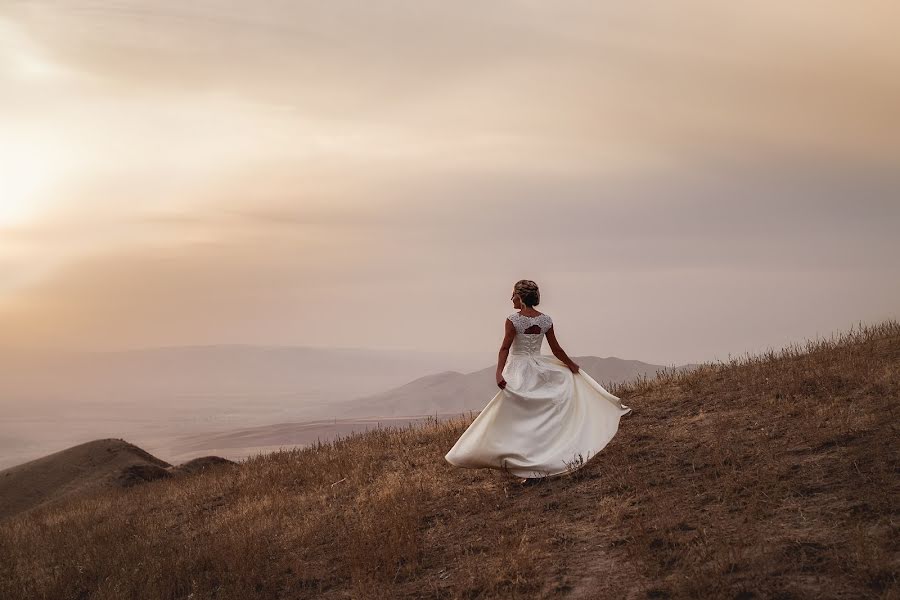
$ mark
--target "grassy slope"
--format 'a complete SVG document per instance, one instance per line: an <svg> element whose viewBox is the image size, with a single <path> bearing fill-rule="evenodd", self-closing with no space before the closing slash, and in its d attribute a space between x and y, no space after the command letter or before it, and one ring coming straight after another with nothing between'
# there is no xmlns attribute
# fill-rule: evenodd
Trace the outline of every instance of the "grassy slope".
<svg viewBox="0 0 900 600"><path fill-rule="evenodd" d="M819 598L898 597L898 441L896 417L900 394L900 323L890 321L798 347L701 367L689 373L661 372L658 378L610 388L636 411L622 420L619 433L604 451L573 475L522 488L496 471L454 469L442 458L471 419L431 424L417 429L372 431L318 447L258 456L237 466L216 468L193 477L158 481L126 490L115 490L0 522L0 597L57 598L201 598L296 597L335 598L736 597Z"/></svg>

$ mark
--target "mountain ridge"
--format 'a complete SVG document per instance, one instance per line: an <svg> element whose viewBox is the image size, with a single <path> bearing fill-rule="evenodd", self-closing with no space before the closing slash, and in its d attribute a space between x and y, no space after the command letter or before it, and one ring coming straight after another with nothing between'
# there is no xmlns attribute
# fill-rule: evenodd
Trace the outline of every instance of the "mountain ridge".
<svg viewBox="0 0 900 600"><path fill-rule="evenodd" d="M403 385L373 394L334 404L340 418L363 418L461 414L481 410L498 391L495 380L496 365L469 372L447 371L423 376ZM634 378L653 376L667 367L637 360L612 357L577 356L571 358L582 369L604 386L627 381ZM692 364L670 367L676 371L688 370L698 365Z"/></svg>

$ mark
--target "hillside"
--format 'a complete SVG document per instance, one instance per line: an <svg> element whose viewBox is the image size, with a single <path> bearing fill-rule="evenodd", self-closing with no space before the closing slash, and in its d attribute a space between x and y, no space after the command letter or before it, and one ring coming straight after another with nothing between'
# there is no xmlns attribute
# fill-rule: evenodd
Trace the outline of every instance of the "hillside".
<svg viewBox="0 0 900 600"><path fill-rule="evenodd" d="M161 480L44 507L0 521L0 598L549 598L898 598L899 590L897 411L900 403L900 323L894 320L780 350L610 386L633 410L607 448L576 473L523 488L497 471L455 469L442 458L472 418L432 423L416 428L377 430L309 448L257 456L231 469L210 468L194 476Z"/></svg>

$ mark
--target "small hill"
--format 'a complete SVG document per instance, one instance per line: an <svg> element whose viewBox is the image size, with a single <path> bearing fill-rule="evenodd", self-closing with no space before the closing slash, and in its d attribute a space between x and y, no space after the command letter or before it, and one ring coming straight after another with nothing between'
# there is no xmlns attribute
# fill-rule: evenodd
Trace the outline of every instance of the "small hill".
<svg viewBox="0 0 900 600"><path fill-rule="evenodd" d="M0 518L70 495L85 493L104 486L128 486L139 482L167 476L170 464L123 440L110 438L90 441L5 470L0 471Z"/></svg>
<svg viewBox="0 0 900 600"><path fill-rule="evenodd" d="M173 466L138 447L121 439L109 438L89 441L20 465L0 471L0 519L46 505L112 488L124 488L177 475L191 474L203 471L211 465L235 464L231 461L215 456L202 457L177 466Z"/></svg>
<svg viewBox="0 0 900 600"><path fill-rule="evenodd" d="M468 417L411 427L375 430L307 448L256 456L233 467L211 466L192 477L162 479L129 488L111 488L91 496L72 497L0 521L0 598L314 598L318 599L475 598L900 598L900 530L896 500L900 495L900 444L896 419L900 406L900 323L892 320L755 356L703 364L689 371L669 371L608 388L633 408L609 446L573 474L522 487L499 471L452 468L442 457L472 420Z"/></svg>

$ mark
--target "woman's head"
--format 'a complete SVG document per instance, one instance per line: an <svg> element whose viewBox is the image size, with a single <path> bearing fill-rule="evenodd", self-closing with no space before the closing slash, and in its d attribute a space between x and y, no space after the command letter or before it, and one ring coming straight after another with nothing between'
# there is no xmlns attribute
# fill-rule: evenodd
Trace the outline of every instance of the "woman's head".
<svg viewBox="0 0 900 600"><path fill-rule="evenodd" d="M513 289L513 294L518 296L522 304L522 309L526 306L530 307L538 305L540 301L540 294L538 286L534 281L528 280L521 280L516 282Z"/></svg>

